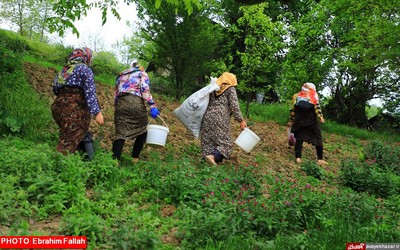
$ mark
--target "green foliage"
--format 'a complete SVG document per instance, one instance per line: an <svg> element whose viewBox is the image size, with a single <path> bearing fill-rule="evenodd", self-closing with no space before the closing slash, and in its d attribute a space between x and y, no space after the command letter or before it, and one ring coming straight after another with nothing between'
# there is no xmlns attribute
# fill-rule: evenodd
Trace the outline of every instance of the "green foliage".
<svg viewBox="0 0 400 250"><path fill-rule="evenodd" d="M320 180L324 179L325 175L324 170L318 166L318 164L314 162L303 162L301 166L301 170L305 172L308 176L311 176L315 178Z"/></svg>
<svg viewBox="0 0 400 250"><path fill-rule="evenodd" d="M40 62L40 61L50 63L57 65L64 65L66 62L68 56L71 52L74 49L70 47L65 47L61 45L50 45L46 43L31 40L27 39L28 49L27 47L27 52L31 57Z"/></svg>
<svg viewBox="0 0 400 250"><path fill-rule="evenodd" d="M231 29L236 37L244 38L244 49L237 52L240 57L241 72L240 73L241 80L238 85L238 90L245 93L266 92L271 89L275 88L275 80L281 69L281 63L284 55L278 52L285 48L285 44L282 38L286 35L283 26L283 22L278 21L274 21L268 16L264 14L269 7L267 3L261 3L261 4L249 6L244 6L240 8L243 15ZM249 116L248 107L251 100L248 94L247 102L246 115Z"/></svg>
<svg viewBox="0 0 400 250"><path fill-rule="evenodd" d="M400 190L400 179L399 168L400 164L399 159L400 151L398 146L386 145L379 141L372 141L367 145L361 161L349 160L342 163L341 168L341 178L344 185L349 187L356 191L363 192L367 192L376 196L386 198L392 195L398 194Z"/></svg>
<svg viewBox="0 0 400 250"><path fill-rule="evenodd" d="M116 221L113 227L117 229L112 233L110 237L111 241L109 242L113 249L129 250L130 249L158 249L155 247L158 242L157 238L153 232L145 230L140 230L132 234L132 228L138 227L138 223L134 220L130 220L126 221Z"/></svg>
<svg viewBox="0 0 400 250"><path fill-rule="evenodd" d="M0 48L6 48L18 54L18 53L22 53L26 50L28 45L27 44L26 40L21 36L13 32L0 29Z"/></svg>
<svg viewBox="0 0 400 250"><path fill-rule="evenodd" d="M50 127L54 126L52 119L50 110L47 99L41 99L38 94L33 89L25 80L22 69L11 74L2 75L2 86L0 90L0 109L7 111L5 120L8 116L8 120L6 123L10 129L18 131L19 135L28 137L32 139L42 139L51 136L46 130Z"/></svg>
<svg viewBox="0 0 400 250"><path fill-rule="evenodd" d="M1 137L0 144L0 229L2 234L15 235L41 234L30 229L30 223L60 219L62 224L48 234L84 235L89 237L89 249L328 249L343 249L343 242L352 242L356 239L369 239L374 242L395 242L400 238L398 219L400 215L399 180L399 144L374 141L368 144L358 160L350 160L342 163L342 182L330 187L326 182L329 178L324 171L313 163L306 163L301 166L308 176L301 175L289 179L267 172L270 167L265 165L265 158L259 154L254 156L255 162L247 164L226 165L210 168L200 158L200 148L193 142L180 148L170 144L160 150L156 148L143 152L143 161L133 165L126 155L118 165L109 153L98 147L95 158L89 162L83 161L84 157L79 153L64 156L55 151L56 138L54 134L47 136L52 123L48 103L37 96L23 78L20 59L33 61L42 65L62 67L58 63L68 55L68 49L58 51L38 44L21 42L12 40L13 45L0 47L1 57L0 77L2 81L0 90L1 132L5 134L16 134L25 138ZM390 137L328 122L322 126L324 132L335 133L352 137L346 145L330 145L327 147L353 150L363 145L358 139L383 138L387 141L398 141L397 134ZM274 121L282 125L286 124L289 113L287 104L264 105L252 103L249 108L253 119L259 121ZM99 59L96 71L102 82L107 83L115 65L106 65L105 57ZM155 88L171 90L171 82L152 77ZM163 213L165 207L175 208L169 215ZM175 243L167 242L171 237ZM351 188L343 188L342 183Z"/></svg>
<svg viewBox="0 0 400 250"><path fill-rule="evenodd" d="M67 216L63 218L62 224L60 230L60 234L68 236L86 236L88 239L88 246L93 248L97 244L104 243L105 238L104 237L104 229L106 225L104 220L93 214L89 213L82 213L84 214L79 214Z"/></svg>
<svg viewBox="0 0 400 250"><path fill-rule="evenodd" d="M220 61L215 56L219 51L218 45L222 38L222 29L210 20L210 15L209 10L194 6L192 15L188 15L185 4L181 2L172 3L167 1L163 1L160 8L156 8L153 1L141 0L137 2L139 18L150 17L141 26L141 30L140 37L148 42L143 48L144 52L139 55L142 57L150 55L150 58L142 58L146 61L151 62L162 71L161 74L166 75L174 83L174 93L177 101L183 95L189 95L203 85L203 78L216 70L217 61Z"/></svg>
<svg viewBox="0 0 400 250"><path fill-rule="evenodd" d="M377 140L373 140L368 143L365 149L366 161L370 161L379 165L382 170L388 171L392 172L400 177L400 154L399 143L385 143L381 141Z"/></svg>
<svg viewBox="0 0 400 250"><path fill-rule="evenodd" d="M93 63L92 67L91 67L96 77L96 79L99 75L106 76L113 78L111 82L111 85L115 85L115 78L121 71L125 69L123 64L119 63L115 55L109 52L97 52L99 53L95 53L95 55L93 59ZM106 81L103 83L106 83L110 84L110 82Z"/></svg>
<svg viewBox="0 0 400 250"><path fill-rule="evenodd" d="M20 132L21 128L22 127L24 123L24 119L22 118L16 118L9 115L4 111L0 111L0 131L4 131L1 133L6 134L7 132L16 133ZM5 129L1 129L2 125L3 126L7 127Z"/></svg>

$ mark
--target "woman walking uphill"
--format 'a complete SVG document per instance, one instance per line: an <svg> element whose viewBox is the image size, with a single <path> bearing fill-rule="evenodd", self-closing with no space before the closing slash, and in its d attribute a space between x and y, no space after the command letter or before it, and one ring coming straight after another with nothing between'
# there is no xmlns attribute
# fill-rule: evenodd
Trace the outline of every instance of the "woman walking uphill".
<svg viewBox="0 0 400 250"><path fill-rule="evenodd" d="M120 73L116 80L115 95L115 108L114 119L116 135L112 147L113 154L114 158L120 160L121 155L125 141L128 139L135 139L131 155L133 159L133 163L135 163L139 160L139 156L145 142L147 135L147 130L148 118L145 101L150 108L150 115L154 120L160 113L156 106L150 91L150 81L148 75L140 65L136 62L131 65L132 67Z"/></svg>
<svg viewBox="0 0 400 250"><path fill-rule="evenodd" d="M216 81L220 88L220 89L210 94L209 104L205 113L201 124L200 135L202 155L210 166L215 165L222 162L224 158L228 159L233 149L233 145L231 137L230 116L232 115L237 122L240 122L241 129L244 129L247 125L240 111L238 99L235 87L237 84L237 80L235 75L225 71Z"/></svg>
<svg viewBox="0 0 400 250"><path fill-rule="evenodd" d="M324 119L322 113L319 102L319 97L316 91L316 86L312 83L305 83L302 87L301 91L293 96L293 106L290 111L290 119L287 126L290 128L296 140L295 145L295 155L297 163L301 163L303 141L313 144L315 146L317 154L317 163L321 165L328 163L323 160L323 143L321 129L319 123L324 123Z"/></svg>
<svg viewBox="0 0 400 250"><path fill-rule="evenodd" d="M59 141L57 146L57 150L65 155L68 153L73 153L77 150L78 146L83 147L91 160L93 156L94 152L91 135L88 131L92 115L94 116L97 123L101 125L105 122L99 106L97 98L93 72L90 68L92 60L92 51L88 48L79 48L73 50L68 58L67 63L55 78L53 88L53 93L57 96L51 107L52 115L54 119L59 127Z"/></svg>

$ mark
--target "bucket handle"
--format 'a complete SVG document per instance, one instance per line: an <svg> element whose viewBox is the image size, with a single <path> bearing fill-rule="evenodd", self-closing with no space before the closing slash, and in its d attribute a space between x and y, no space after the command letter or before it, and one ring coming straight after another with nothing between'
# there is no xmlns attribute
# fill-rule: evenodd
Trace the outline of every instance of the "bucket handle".
<svg viewBox="0 0 400 250"><path fill-rule="evenodd" d="M168 129L169 127L168 126L164 120L159 114L157 117L158 118L159 118Z"/></svg>

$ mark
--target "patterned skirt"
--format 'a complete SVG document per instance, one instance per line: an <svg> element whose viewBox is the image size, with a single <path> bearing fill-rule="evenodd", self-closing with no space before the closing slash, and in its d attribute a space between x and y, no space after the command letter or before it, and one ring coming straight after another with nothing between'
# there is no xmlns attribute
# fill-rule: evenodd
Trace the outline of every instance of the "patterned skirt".
<svg viewBox="0 0 400 250"><path fill-rule="evenodd" d="M133 140L134 139L147 131L148 118L147 111L146 107L142 98L141 97L126 93L121 93L116 101L115 106L114 120L116 133L115 140L122 139L126 140L129 139Z"/></svg>
<svg viewBox="0 0 400 250"><path fill-rule="evenodd" d="M91 115L88 108L84 95L83 90L79 88L64 88L59 94L51 106L52 115L59 128L59 141L57 146L57 150L65 155L69 152L70 153L75 152L79 144L88 132L91 119Z"/></svg>

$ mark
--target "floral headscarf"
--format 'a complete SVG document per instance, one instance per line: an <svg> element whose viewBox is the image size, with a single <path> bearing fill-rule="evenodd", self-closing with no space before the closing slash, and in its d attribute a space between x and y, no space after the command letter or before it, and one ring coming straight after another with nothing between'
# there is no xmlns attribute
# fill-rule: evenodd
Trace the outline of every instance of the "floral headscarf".
<svg viewBox="0 0 400 250"><path fill-rule="evenodd" d="M216 90L216 96L218 96L220 95L226 90L230 87L233 87L237 85L237 79L235 75L231 73L227 72L224 72L216 81L220 88L217 92Z"/></svg>
<svg viewBox="0 0 400 250"><path fill-rule="evenodd" d="M297 98L297 102L302 101L306 101L314 105L318 104L319 100L319 97L314 84L312 83L305 83L304 85L303 83L302 90L298 93Z"/></svg>
<svg viewBox="0 0 400 250"><path fill-rule="evenodd" d="M82 48L74 49L70 55L69 55L67 63L64 67L60 72L57 79L60 86L61 85L65 85L65 84L67 80L74 70L77 65L84 64L88 66L90 66L91 65L93 53L91 49L84 47L86 48Z"/></svg>

